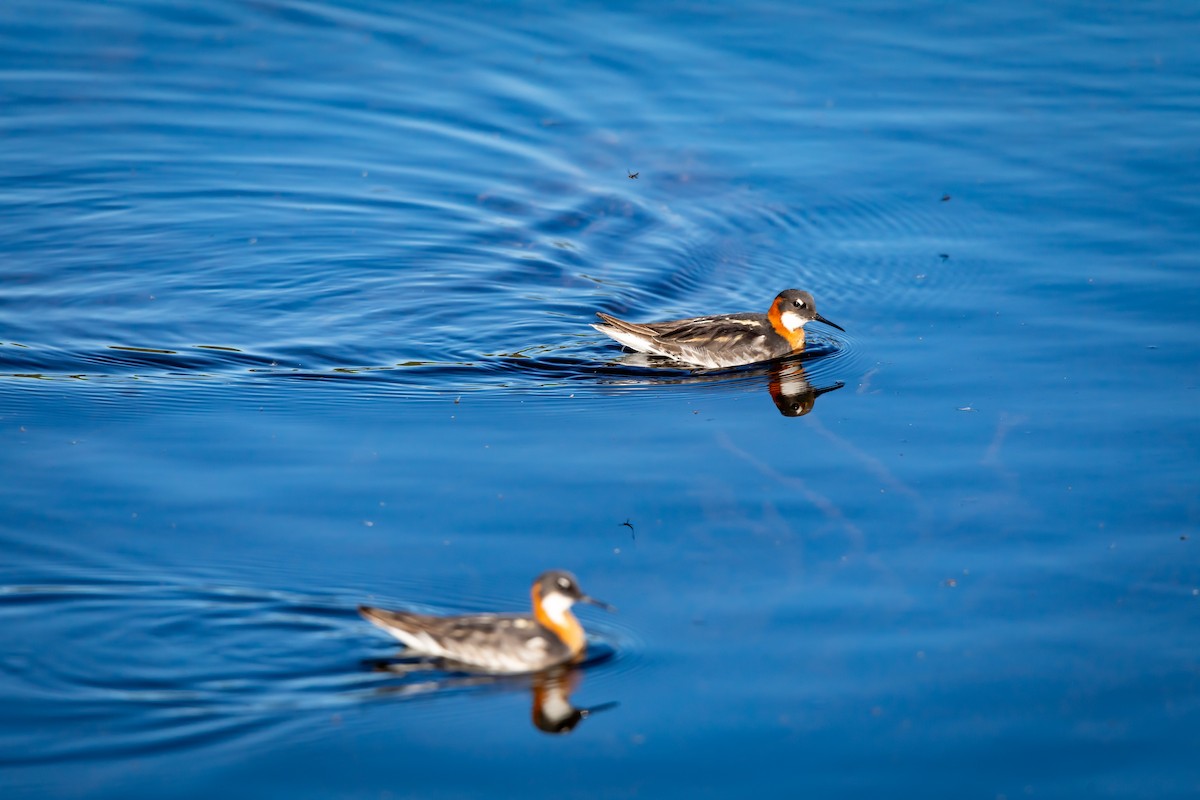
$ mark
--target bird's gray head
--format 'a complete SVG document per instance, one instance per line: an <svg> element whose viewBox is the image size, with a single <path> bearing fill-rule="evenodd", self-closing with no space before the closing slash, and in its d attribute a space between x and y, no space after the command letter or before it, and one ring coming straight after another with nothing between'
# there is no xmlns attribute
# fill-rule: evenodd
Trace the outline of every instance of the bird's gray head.
<svg viewBox="0 0 1200 800"><path fill-rule="evenodd" d="M585 602L609 610L614 610L608 604L590 597L581 590L574 575L564 570L551 570L541 574L534 582L534 594L543 603L553 597L559 603L565 603L566 608L576 602Z"/></svg>
<svg viewBox="0 0 1200 800"><path fill-rule="evenodd" d="M795 289L788 289L778 295L774 302L772 310L776 313L781 324L789 331L795 331L811 321L818 321L844 332L843 328L821 316L816 310L813 296L808 292Z"/></svg>

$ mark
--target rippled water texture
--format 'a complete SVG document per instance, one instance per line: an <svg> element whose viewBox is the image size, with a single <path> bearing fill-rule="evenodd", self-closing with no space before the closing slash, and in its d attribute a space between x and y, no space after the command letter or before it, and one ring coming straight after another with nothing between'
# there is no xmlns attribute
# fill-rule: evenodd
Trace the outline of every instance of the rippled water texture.
<svg viewBox="0 0 1200 800"><path fill-rule="evenodd" d="M1200 11L1188 4L1085 7L1059 3L893 4L443 4L8 0L0 6L0 697L0 792L5 798L682 796L1193 797L1200 793L1200 370ZM354 612L359 602L440 613L525 609L532 577L551 566L569 569L620 613L579 612L592 640L588 660L566 674L497 680L416 663ZM786 362L709 373L632 358L589 326L598 310L636 321L765 309L787 287L806 289L844 333L814 323L807 352Z"/></svg>

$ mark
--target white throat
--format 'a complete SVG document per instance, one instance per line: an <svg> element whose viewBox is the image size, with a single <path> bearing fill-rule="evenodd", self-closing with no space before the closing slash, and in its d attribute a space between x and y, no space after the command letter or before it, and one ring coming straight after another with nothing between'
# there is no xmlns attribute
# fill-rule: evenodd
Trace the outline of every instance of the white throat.
<svg viewBox="0 0 1200 800"><path fill-rule="evenodd" d="M566 620L566 614L575 601L571 598L557 592L553 592L543 597L541 605L543 610L548 617L554 622L558 624L565 624Z"/></svg>
<svg viewBox="0 0 1200 800"><path fill-rule="evenodd" d="M804 318L799 314L792 311L784 311L781 315L781 321L784 327L789 331L794 331L803 328L806 323L810 320Z"/></svg>

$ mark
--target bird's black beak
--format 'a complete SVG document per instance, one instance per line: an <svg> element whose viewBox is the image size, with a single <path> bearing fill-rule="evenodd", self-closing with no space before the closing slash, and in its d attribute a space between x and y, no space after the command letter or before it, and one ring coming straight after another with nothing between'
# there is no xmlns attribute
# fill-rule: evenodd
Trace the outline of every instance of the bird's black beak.
<svg viewBox="0 0 1200 800"><path fill-rule="evenodd" d="M617 610L614 606L594 598L585 594L581 594L578 600L585 603L591 604L610 612L614 612Z"/></svg>
<svg viewBox="0 0 1200 800"><path fill-rule="evenodd" d="M829 326L837 329L840 331L845 332L845 329L835 323L832 322L822 316L818 313L814 313L814 319Z"/></svg>
<svg viewBox="0 0 1200 800"><path fill-rule="evenodd" d="M830 386L813 390L814 397L817 397L825 393L840 389L844 387L845 383L841 381L838 381Z"/></svg>
<svg viewBox="0 0 1200 800"><path fill-rule="evenodd" d="M586 718L591 715L597 713L615 708L621 705L616 701L610 701L593 706L578 709L582 717Z"/></svg>

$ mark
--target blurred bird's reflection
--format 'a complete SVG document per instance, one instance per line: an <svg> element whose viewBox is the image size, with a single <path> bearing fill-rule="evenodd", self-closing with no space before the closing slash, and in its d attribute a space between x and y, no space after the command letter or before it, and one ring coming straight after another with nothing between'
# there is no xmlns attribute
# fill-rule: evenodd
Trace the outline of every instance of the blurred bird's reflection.
<svg viewBox="0 0 1200 800"><path fill-rule="evenodd" d="M454 671L456 665L428 660L397 659L367 662L374 671L385 672L403 679L401 683L377 687L371 694L396 699L409 699L456 693L466 690L501 691L529 691L531 695L531 721L538 730L555 735L569 733L592 714L618 707L618 702L610 702L584 707L574 705L570 696L579 688L586 668L611 658L611 651L580 665L559 667L539 673L523 675L491 675Z"/></svg>

